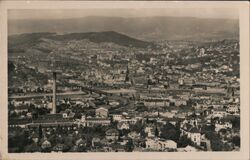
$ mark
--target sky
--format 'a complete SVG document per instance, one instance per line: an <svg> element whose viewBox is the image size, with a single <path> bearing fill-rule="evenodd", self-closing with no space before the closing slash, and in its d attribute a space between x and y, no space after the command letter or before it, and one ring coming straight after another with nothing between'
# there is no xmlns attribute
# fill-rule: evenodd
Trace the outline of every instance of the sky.
<svg viewBox="0 0 250 160"><path fill-rule="evenodd" d="M102 9L79 9L75 10L67 9L55 9L51 10L45 9L36 10L32 9L18 10L8 10L8 18L11 19L62 19L77 18L89 16L97 16L120 17L138 17L159 16L165 16L186 17L209 18L213 18L234 19L238 19L238 10L229 8L181 8L183 9L177 8L167 8L169 9L164 8L150 9L151 8L137 9Z"/></svg>

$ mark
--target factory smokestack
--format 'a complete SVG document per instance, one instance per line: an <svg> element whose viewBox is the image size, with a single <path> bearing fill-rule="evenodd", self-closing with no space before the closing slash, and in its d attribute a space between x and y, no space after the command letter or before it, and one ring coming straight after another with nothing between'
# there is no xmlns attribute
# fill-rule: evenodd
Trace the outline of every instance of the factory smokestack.
<svg viewBox="0 0 250 160"><path fill-rule="evenodd" d="M52 104L53 102L52 107L52 114L55 114L56 112L56 88L57 90L56 81L56 72L53 72L53 100Z"/></svg>

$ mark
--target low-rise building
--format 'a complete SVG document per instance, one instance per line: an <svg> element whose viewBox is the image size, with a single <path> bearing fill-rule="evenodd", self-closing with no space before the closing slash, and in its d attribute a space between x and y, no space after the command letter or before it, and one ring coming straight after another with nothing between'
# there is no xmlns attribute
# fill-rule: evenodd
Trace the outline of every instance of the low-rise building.
<svg viewBox="0 0 250 160"><path fill-rule="evenodd" d="M89 126L100 125L105 126L110 125L111 122L110 119L106 118L96 117L88 117L82 116L80 123L84 126Z"/></svg>
<svg viewBox="0 0 250 160"><path fill-rule="evenodd" d="M43 143L42 141L41 148L43 149L47 149L51 148L51 142L49 142L46 138L46 141L45 139Z"/></svg>
<svg viewBox="0 0 250 160"><path fill-rule="evenodd" d="M150 139L146 139L146 148L149 149L155 150L158 151L163 151L167 149L177 149L177 143L175 141L171 140L164 140L156 138L154 139L148 138Z"/></svg>
<svg viewBox="0 0 250 160"><path fill-rule="evenodd" d="M96 113L96 117L104 117L104 118L108 117L108 109L101 107L99 108L97 108L95 112Z"/></svg>
<svg viewBox="0 0 250 160"><path fill-rule="evenodd" d="M128 130L130 128L128 123L124 122L120 122L117 124L117 128L120 130L124 130L122 129Z"/></svg>
<svg viewBox="0 0 250 160"><path fill-rule="evenodd" d="M215 124L215 131L217 132L222 129L232 129L232 123L228 121L217 121Z"/></svg>
<svg viewBox="0 0 250 160"><path fill-rule="evenodd" d="M118 114L114 114L112 115L113 121L121 121L123 117L123 115Z"/></svg>
<svg viewBox="0 0 250 160"><path fill-rule="evenodd" d="M118 130L111 128L113 129L109 129L105 132L106 138L106 139L111 140L118 140L119 136L119 134Z"/></svg>
<svg viewBox="0 0 250 160"><path fill-rule="evenodd" d="M229 113L234 114L239 113L239 107L235 105L234 106L230 106L225 110Z"/></svg>

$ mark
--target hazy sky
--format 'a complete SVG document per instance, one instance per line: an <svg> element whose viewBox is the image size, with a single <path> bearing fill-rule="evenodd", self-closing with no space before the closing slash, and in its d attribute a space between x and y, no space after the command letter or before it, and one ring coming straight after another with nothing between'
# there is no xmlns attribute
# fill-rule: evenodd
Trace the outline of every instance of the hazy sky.
<svg viewBox="0 0 250 160"><path fill-rule="evenodd" d="M129 17L133 17L156 16L178 16L205 18L217 18L234 19L238 19L238 11L237 9L213 8L215 9L207 8L187 8L183 9L177 8L150 9L146 8L148 9L87 9L75 10L67 9L61 10L63 9L43 10L9 10L8 15L9 13L9 19L61 19L76 18L88 16L106 16Z"/></svg>

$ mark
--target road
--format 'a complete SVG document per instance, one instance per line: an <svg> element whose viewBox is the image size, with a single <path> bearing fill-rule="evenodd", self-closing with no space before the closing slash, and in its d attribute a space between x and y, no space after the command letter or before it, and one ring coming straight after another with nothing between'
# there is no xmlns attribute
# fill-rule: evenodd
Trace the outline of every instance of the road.
<svg viewBox="0 0 250 160"><path fill-rule="evenodd" d="M137 91L133 89L115 89L117 90L113 89L109 89L111 90L103 90L104 92L117 94L120 93L136 93Z"/></svg>

